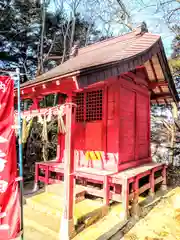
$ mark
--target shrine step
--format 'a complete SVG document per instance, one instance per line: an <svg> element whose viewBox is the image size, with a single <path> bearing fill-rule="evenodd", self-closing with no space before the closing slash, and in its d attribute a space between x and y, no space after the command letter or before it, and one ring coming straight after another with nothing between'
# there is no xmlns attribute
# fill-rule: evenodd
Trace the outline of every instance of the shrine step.
<svg viewBox="0 0 180 240"><path fill-rule="evenodd" d="M46 232L54 238L58 236L60 228L61 217L63 208L63 199L59 196L49 193L45 192L32 197L26 200L27 204L24 207L25 225L30 226L35 229L39 232ZM77 232L79 232L85 228L91 225L100 219L107 214L107 207L102 205L101 202L93 200L88 199L84 199L84 200L75 204L74 213L74 222Z"/></svg>
<svg viewBox="0 0 180 240"><path fill-rule="evenodd" d="M36 228L37 228L37 224L39 224L44 227L48 229L50 231L50 235L52 235L52 236L59 232L60 226L60 217L41 212L37 211L33 211L33 209L27 205L27 206L24 207L24 210L25 224L31 225ZM34 225L35 223L35 227Z"/></svg>
<svg viewBox="0 0 180 240"><path fill-rule="evenodd" d="M59 240L58 237L59 236L53 236L49 234L48 229L44 228L40 225L38 226L40 227L37 227L38 225L35 221L32 225L32 220L31 223L25 222L24 231L24 239L27 240ZM19 237L14 240L21 240L21 237ZM31 226L33 225L36 225L36 227ZM38 228L39 230L36 229Z"/></svg>
<svg viewBox="0 0 180 240"><path fill-rule="evenodd" d="M63 205L63 200L62 198L51 193L43 192L45 193L38 194L32 197L26 199L26 206L28 206L35 211L36 211L50 215L60 217L62 212L62 208L59 207Z"/></svg>
<svg viewBox="0 0 180 240"><path fill-rule="evenodd" d="M46 188L46 192L49 193L54 194L61 197L62 199L63 197L64 192L63 188L64 190L63 181L62 183L47 185ZM85 198L85 194L86 192L83 186L77 185L75 185L75 198L76 198L75 202L77 203L84 200Z"/></svg>

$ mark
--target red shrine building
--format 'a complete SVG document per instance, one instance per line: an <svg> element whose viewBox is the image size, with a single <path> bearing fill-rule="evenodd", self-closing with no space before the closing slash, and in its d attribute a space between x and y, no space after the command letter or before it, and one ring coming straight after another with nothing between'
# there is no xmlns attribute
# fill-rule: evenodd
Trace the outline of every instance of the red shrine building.
<svg viewBox="0 0 180 240"><path fill-rule="evenodd" d="M149 189L153 195L156 184L166 185L166 166L163 164L152 163L150 144L150 111L151 103L156 104L169 104L173 101L177 104L179 100L171 74L160 36L150 33L140 33L139 29L124 35L93 44L83 48L78 49L76 56L72 57L62 64L38 77L34 80L21 84L21 99L32 99L33 103L29 112L34 111L39 109L39 102L43 97L53 93L60 93L59 104L67 102L75 103L76 106L72 112L71 144L70 151L73 149L73 161L69 171L73 176L82 186L86 186L86 191L90 194L104 198L105 204L109 205L109 200L122 201L125 212L125 216L128 216L128 206L130 198L135 201L140 194ZM36 163L36 183L41 180L47 184L52 183L51 172L57 172L57 179L60 180L64 173L65 134L59 133L58 140L57 159L54 161ZM87 182L94 184L102 184L100 188L87 187ZM142 178L148 176L148 181L142 186L138 183ZM39 175L39 168L45 171L44 177ZM161 173L156 175L156 172Z"/></svg>

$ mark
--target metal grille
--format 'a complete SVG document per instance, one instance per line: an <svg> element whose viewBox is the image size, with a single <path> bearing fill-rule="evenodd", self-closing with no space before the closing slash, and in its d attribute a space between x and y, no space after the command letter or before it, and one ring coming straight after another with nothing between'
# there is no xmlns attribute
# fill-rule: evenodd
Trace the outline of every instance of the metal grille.
<svg viewBox="0 0 180 240"><path fill-rule="evenodd" d="M93 91L85 93L77 93L75 99L76 105L77 103L76 117L76 121L79 122L85 121L89 122L91 121L102 120L102 113L103 91L101 90L95 90L97 91Z"/></svg>

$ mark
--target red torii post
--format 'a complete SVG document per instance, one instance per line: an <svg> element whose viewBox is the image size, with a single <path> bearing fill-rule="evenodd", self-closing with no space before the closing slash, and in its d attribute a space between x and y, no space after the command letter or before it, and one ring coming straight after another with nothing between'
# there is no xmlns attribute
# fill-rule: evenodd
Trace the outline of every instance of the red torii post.
<svg viewBox="0 0 180 240"><path fill-rule="evenodd" d="M72 95L68 95L68 98L66 102L66 124L65 145L65 151L64 172L64 209L61 221L60 235L60 239L67 240L69 240L73 236L75 232L73 216L74 196L74 156L73 137L73 133L72 135L74 121L75 111L73 112Z"/></svg>

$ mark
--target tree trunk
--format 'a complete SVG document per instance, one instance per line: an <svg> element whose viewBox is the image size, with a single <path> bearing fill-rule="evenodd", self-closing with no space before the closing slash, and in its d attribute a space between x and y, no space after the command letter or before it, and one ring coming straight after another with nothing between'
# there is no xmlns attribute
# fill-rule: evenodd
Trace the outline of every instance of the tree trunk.
<svg viewBox="0 0 180 240"><path fill-rule="evenodd" d="M44 38L45 22L46 13L45 0L43 0L42 7L42 20L41 25L42 23L41 31L41 35L40 50L40 68L39 72L41 75L44 71L43 62L43 55L44 51L43 53Z"/></svg>
<svg viewBox="0 0 180 240"><path fill-rule="evenodd" d="M92 24L90 23L88 27L86 35L85 46L89 45L88 44L90 32Z"/></svg>
<svg viewBox="0 0 180 240"><path fill-rule="evenodd" d="M64 46L63 45L64 50L63 48L63 54L61 62L61 65L65 60L65 59L67 51L67 37L69 28L70 22L72 18L72 16L71 14L67 25L67 26L64 37L64 42L63 40L64 44L63 42Z"/></svg>
<svg viewBox="0 0 180 240"><path fill-rule="evenodd" d="M174 150L175 136L175 124L173 124L172 128L171 137L170 147L171 149L170 162L174 167Z"/></svg>
<svg viewBox="0 0 180 240"><path fill-rule="evenodd" d="M172 109L173 123L172 130L171 141L170 145L171 149L171 156L170 161L173 166L174 166L174 152L175 142L176 132L176 128L175 121L177 120L178 116L178 110L176 104L174 102L170 105L172 105Z"/></svg>
<svg viewBox="0 0 180 240"><path fill-rule="evenodd" d="M69 51L70 53L73 46L75 32L76 18L75 14L74 12L72 22L71 33L70 44L69 49Z"/></svg>

